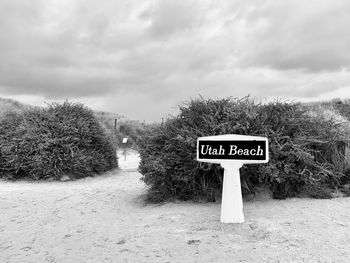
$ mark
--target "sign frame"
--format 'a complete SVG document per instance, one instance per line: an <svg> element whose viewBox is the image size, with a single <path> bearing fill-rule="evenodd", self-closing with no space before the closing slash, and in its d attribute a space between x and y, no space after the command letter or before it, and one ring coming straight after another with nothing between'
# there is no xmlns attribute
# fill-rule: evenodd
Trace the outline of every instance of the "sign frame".
<svg viewBox="0 0 350 263"><path fill-rule="evenodd" d="M236 162L246 164L267 163L269 159L268 143L268 139L265 137L256 136L240 135L232 134L228 134L226 135L206 136L197 138L197 150L196 157L197 161L202 162L215 163L220 164L224 162ZM229 142L240 141L264 141L265 143L265 147L266 151L265 155L267 157L263 160L255 160L233 159L212 159L200 158L199 155L199 142L202 141L225 141Z"/></svg>

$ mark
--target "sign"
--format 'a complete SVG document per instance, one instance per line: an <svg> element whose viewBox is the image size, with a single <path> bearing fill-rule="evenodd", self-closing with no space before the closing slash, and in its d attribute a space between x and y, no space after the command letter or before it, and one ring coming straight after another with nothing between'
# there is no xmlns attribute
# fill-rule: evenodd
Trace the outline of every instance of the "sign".
<svg viewBox="0 0 350 263"><path fill-rule="evenodd" d="M124 137L126 138L123 138L122 142L123 144L127 143L128 138Z"/></svg>
<svg viewBox="0 0 350 263"><path fill-rule="evenodd" d="M201 162L216 163L220 164L224 169L223 190L222 194L221 215L221 222L226 223L240 223L244 222L243 205L241 190L240 175L239 169L241 168L243 164L258 163L267 163L269 159L268 146L268 139L264 137L230 134L232 135L222 135L197 138L197 160Z"/></svg>
<svg viewBox="0 0 350 263"><path fill-rule="evenodd" d="M202 140L198 140L198 161L215 160L217 161L222 160L229 160L252 161L260 161L265 162L267 156L266 145L266 140L258 140L248 141L238 140L233 142L224 140L218 141Z"/></svg>

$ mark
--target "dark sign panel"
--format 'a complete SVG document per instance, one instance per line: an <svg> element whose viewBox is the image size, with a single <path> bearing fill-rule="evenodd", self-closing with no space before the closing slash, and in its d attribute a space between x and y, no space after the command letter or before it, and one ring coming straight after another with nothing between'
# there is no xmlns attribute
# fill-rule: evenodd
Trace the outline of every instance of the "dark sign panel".
<svg viewBox="0 0 350 263"><path fill-rule="evenodd" d="M262 161L267 160L267 141L263 140L253 140L249 141L239 140L235 141L221 140L198 140L197 148L198 160L251 160Z"/></svg>

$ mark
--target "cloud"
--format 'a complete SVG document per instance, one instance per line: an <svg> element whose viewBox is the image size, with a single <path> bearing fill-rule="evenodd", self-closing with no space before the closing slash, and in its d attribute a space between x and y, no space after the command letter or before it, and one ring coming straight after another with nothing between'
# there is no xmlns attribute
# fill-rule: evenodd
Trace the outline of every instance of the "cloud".
<svg viewBox="0 0 350 263"><path fill-rule="evenodd" d="M350 2L346 1L318 1L314 0L308 1L291 0L285 1L268 1L261 2L246 16L247 28L245 33L247 38L244 42L241 60L242 64L246 66L257 67L265 66L281 70L300 69L313 72L317 72L339 70L343 68L349 68L350 62L350 39L347 33L350 18L348 14L350 10Z"/></svg>
<svg viewBox="0 0 350 263"><path fill-rule="evenodd" d="M186 1L166 0L157 2L153 7L152 10L146 10L142 15L143 18L150 19L151 21L149 30L152 36L161 38L166 37L181 31L190 29L198 19L198 11L197 2L193 1Z"/></svg>
<svg viewBox="0 0 350 263"><path fill-rule="evenodd" d="M144 119L158 119L170 112L180 103L200 94L206 97L243 96L249 94L260 99L279 96L302 99L315 99L332 93L337 94L350 86L350 39L347 35L347 28L350 23L348 15L350 4L346 1L291 1L254 0L216 1L211 0L195 1L157 0L137 1L55 0L37 0L29 3L25 0L1 0L0 6L0 95L31 101L67 98L81 100L100 110L107 110Z"/></svg>

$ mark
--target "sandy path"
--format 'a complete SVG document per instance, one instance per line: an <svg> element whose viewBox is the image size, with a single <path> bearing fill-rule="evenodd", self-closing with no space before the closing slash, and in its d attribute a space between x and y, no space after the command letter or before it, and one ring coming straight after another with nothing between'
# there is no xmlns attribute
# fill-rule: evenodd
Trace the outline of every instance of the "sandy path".
<svg viewBox="0 0 350 263"><path fill-rule="evenodd" d="M279 262L350 262L350 198L342 198L327 200L293 199L284 201L270 200L245 201L244 208L246 223L237 225L219 223L220 203L196 204L188 202L143 206L141 196L146 190L139 178L140 174L136 172L137 160L136 156L128 156L127 162L120 159L121 169L100 177L83 179L73 182L36 183L20 182L12 183L0 182L0 262L97 262Z"/></svg>

